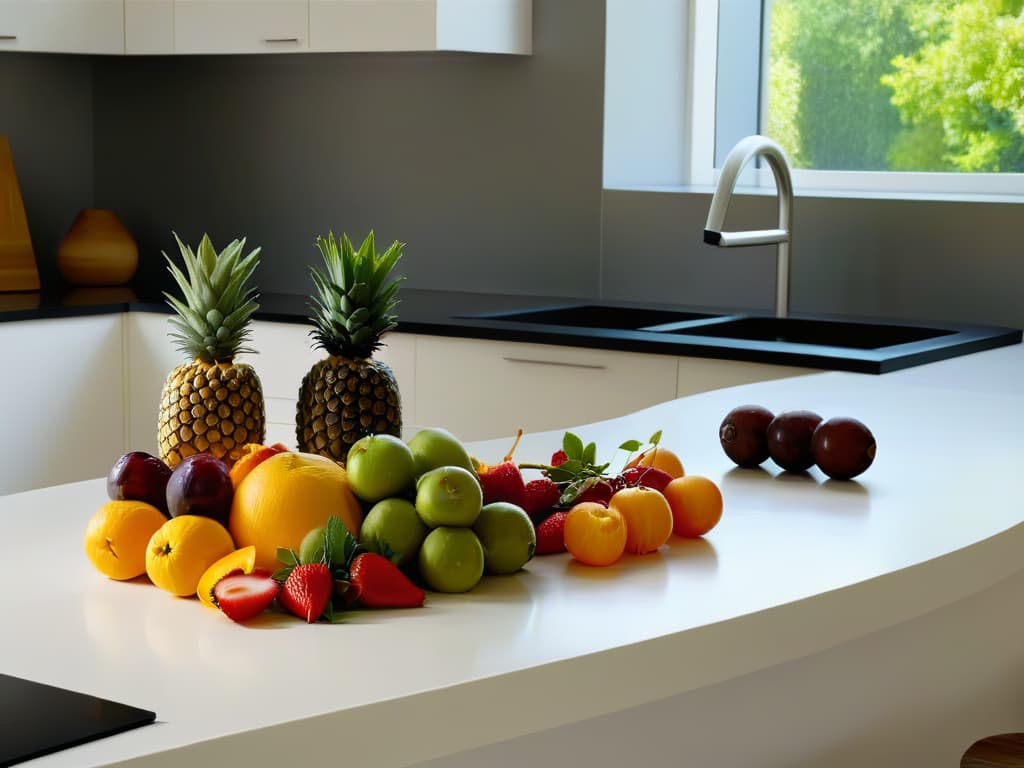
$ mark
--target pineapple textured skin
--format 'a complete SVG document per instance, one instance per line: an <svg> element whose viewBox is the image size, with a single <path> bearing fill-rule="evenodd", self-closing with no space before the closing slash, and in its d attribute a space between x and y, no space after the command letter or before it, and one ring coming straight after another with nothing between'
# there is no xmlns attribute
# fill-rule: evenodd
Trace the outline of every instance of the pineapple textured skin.
<svg viewBox="0 0 1024 768"><path fill-rule="evenodd" d="M344 464L351 445L364 436L372 434L390 434L400 438L402 429L400 392L394 375L389 366L377 360L332 355L316 363L305 376L300 389L296 417L296 438L299 451L319 454Z"/></svg>
<svg viewBox="0 0 1024 768"><path fill-rule="evenodd" d="M243 454L246 443L263 443L265 436L264 402L261 383L252 366L242 363L208 363L197 360L192 363L180 365L171 371L163 389L159 414L158 441L160 457L173 469L185 458L196 453L211 453L231 466Z"/></svg>

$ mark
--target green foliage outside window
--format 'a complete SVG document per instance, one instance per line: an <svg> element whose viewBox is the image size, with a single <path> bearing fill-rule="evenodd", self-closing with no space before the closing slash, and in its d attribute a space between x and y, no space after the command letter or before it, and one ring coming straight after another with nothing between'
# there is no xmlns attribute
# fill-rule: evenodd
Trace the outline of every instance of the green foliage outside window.
<svg viewBox="0 0 1024 768"><path fill-rule="evenodd" d="M1024 0L774 0L771 4L770 59L766 132L786 148L795 167L836 170L877 170L989 172L1024 172Z"/></svg>

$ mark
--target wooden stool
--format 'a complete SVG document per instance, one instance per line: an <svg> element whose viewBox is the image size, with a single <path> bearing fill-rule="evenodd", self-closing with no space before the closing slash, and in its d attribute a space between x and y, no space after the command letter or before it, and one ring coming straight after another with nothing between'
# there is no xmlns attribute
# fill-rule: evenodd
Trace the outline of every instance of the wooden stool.
<svg viewBox="0 0 1024 768"><path fill-rule="evenodd" d="M961 768L1024 768L1024 733L1008 733L988 737L974 743L964 754L960 764Z"/></svg>

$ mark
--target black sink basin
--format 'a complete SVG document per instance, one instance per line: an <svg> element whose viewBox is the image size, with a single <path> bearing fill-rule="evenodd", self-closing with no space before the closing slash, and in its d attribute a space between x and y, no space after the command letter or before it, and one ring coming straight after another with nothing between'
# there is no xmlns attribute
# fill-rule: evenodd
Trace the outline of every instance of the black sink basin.
<svg viewBox="0 0 1024 768"><path fill-rule="evenodd" d="M634 330L664 324L717 317L713 315L681 311L596 305L573 305L487 314L474 316L475 319L481 319L602 329Z"/></svg>
<svg viewBox="0 0 1024 768"><path fill-rule="evenodd" d="M663 329L663 333L755 341L783 342L865 350L877 349L952 335L956 331L915 326L872 324L790 318L758 317L746 317L686 327Z"/></svg>

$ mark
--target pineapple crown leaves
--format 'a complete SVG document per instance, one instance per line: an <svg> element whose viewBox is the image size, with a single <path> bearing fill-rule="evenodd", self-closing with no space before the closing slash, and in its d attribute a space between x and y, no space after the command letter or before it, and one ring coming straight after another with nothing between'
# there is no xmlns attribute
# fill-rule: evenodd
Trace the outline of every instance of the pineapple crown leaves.
<svg viewBox="0 0 1024 768"><path fill-rule="evenodd" d="M184 297L184 301L166 292L165 297L178 316L168 318L175 331L169 334L180 350L190 357L207 362L230 361L236 354L255 351L244 345L249 337L249 322L257 307L257 290L246 285L258 266L261 247L243 256L245 240L234 240L218 253L205 233L195 252L174 233L184 264L184 271L165 253L168 269Z"/></svg>
<svg viewBox="0 0 1024 768"><path fill-rule="evenodd" d="M572 504L575 499L602 479L610 476L606 473L612 462L596 464L596 444L592 442L586 444L575 434L567 431L563 436L562 449L566 456L566 460L557 466L540 464L518 464L521 469L526 468L539 469L557 485L561 493L559 504L564 506ZM644 443L634 439L628 440L619 445L617 450L626 452L619 471L623 469L637 451L646 446L651 447L657 446L663 433L659 429Z"/></svg>
<svg viewBox="0 0 1024 768"><path fill-rule="evenodd" d="M397 326L397 316L392 312L399 302L396 296L402 276L391 276L405 245L396 241L383 253L377 253L372 230L356 250L344 232L339 243L331 231L327 238L320 236L315 240L324 261L324 269L309 268L317 291L312 303L314 328L310 333L317 347L323 348L330 354L361 358L369 357L380 345L380 337Z"/></svg>

